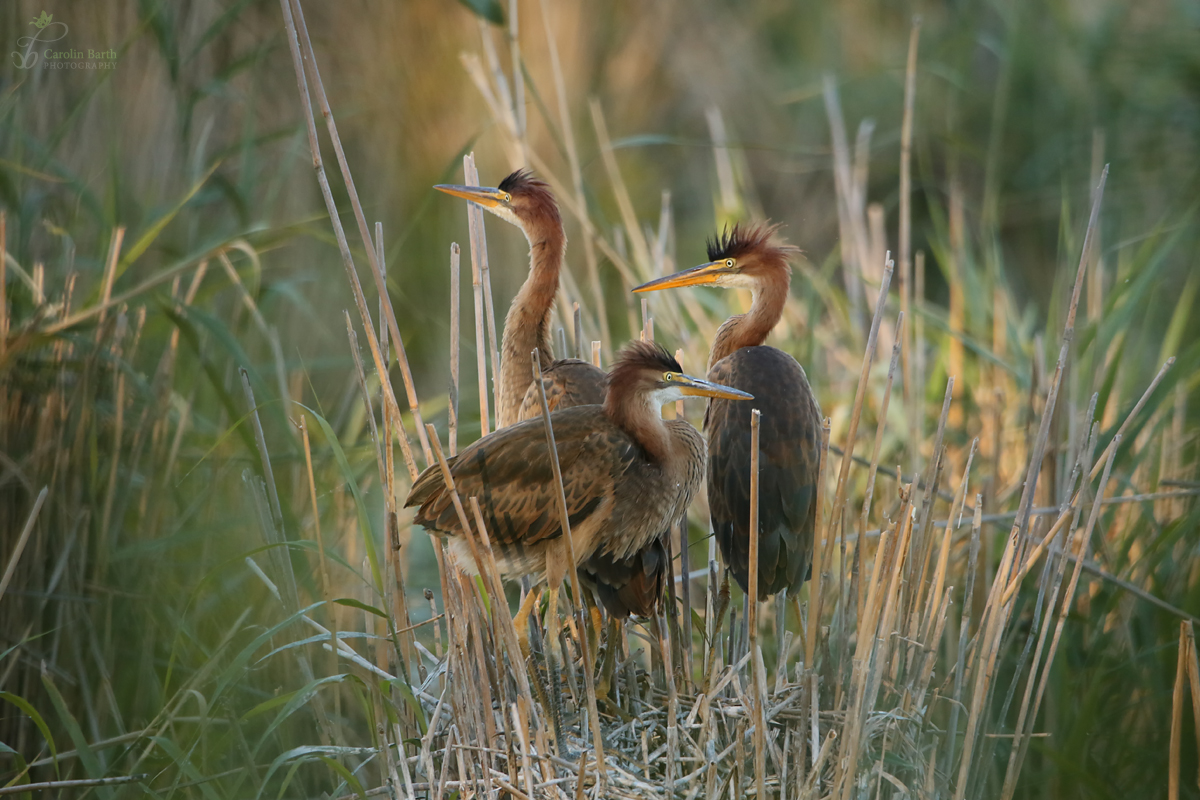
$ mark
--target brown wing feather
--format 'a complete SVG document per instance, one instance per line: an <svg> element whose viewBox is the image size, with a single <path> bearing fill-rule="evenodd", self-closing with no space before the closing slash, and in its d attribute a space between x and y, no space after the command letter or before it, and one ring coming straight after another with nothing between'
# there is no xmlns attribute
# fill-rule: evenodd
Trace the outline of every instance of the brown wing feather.
<svg viewBox="0 0 1200 800"><path fill-rule="evenodd" d="M761 600L784 589L797 592L809 575L815 525L815 499L819 468L820 410L802 368L791 356L773 347L762 346L739 349L713 366L708 379L752 393L756 399L742 403L712 400L704 421L709 446L708 495L712 525L723 557L742 589L748 590L751 434L750 417L753 408L761 410L759 497L759 592Z"/></svg>
<svg viewBox="0 0 1200 800"><path fill-rule="evenodd" d="M556 361L543 372L542 384L545 390L550 411L585 405L602 404L604 400L606 375L602 370L587 362L577 359L564 359ZM518 417L521 422L541 415L540 398L536 383L531 383L523 399Z"/></svg>
<svg viewBox="0 0 1200 800"><path fill-rule="evenodd" d="M541 419L512 425L479 440L451 460L449 466L461 499L478 496L490 536L498 545L528 545L562 535L554 479ZM594 513L606 497L612 497L612 484L634 465L638 450L626 434L611 423L596 405L556 412L553 419L556 443L571 525L579 525ZM428 529L454 535L462 534L458 518L437 466L421 473L405 505L420 506L414 521Z"/></svg>
<svg viewBox="0 0 1200 800"><path fill-rule="evenodd" d="M623 618L632 614L643 617L649 617L657 610L665 583L667 557L663 534L626 559L618 559L608 553L598 552L579 565L578 570L581 581L588 585L608 613L617 618Z"/></svg>
<svg viewBox="0 0 1200 800"><path fill-rule="evenodd" d="M632 614L645 617L653 614L657 607L665 584L667 564L666 554L661 534L639 550L621 559L602 547L578 566L580 578L589 586L600 603L610 615L621 619ZM542 376L550 411L583 405L603 403L607 376L602 370L584 361L576 359L564 359L555 362ZM537 418L542 414L536 385L531 385L523 401L519 416L521 420Z"/></svg>

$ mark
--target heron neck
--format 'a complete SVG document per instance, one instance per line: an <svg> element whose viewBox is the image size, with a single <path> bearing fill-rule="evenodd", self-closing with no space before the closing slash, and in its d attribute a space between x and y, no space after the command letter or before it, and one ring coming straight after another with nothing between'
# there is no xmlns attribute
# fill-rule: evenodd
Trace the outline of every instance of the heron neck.
<svg viewBox="0 0 1200 800"><path fill-rule="evenodd" d="M661 416L661 408L655 406L653 399L644 392L629 391L633 387L610 386L604 405L606 415L644 449L652 461L661 464L670 463L672 451L672 440L668 429Z"/></svg>
<svg viewBox="0 0 1200 800"><path fill-rule="evenodd" d="M738 349L762 345L772 330L780 321L790 286L790 276L785 269L777 273L773 272L766 275L754 286L752 304L748 313L732 316L719 328L710 352L709 368Z"/></svg>
<svg viewBox="0 0 1200 800"><path fill-rule="evenodd" d="M529 274L513 301L506 318L502 342L501 386L497 412L497 426L502 427L516 422L525 393L533 380L529 353L537 347L542 368L547 369L553 361L552 344L550 333L550 312L558 289L560 272L565 252L565 237L560 230L531 236L531 264Z"/></svg>

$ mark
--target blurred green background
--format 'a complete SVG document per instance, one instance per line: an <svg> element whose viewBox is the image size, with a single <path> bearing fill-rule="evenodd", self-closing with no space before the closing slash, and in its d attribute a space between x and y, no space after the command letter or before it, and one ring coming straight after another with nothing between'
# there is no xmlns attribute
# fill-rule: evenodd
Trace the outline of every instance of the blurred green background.
<svg viewBox="0 0 1200 800"><path fill-rule="evenodd" d="M87 737L94 741L146 726L174 695L171 670L204 664L237 616L266 595L239 563L258 542L241 474L256 458L229 430L245 411L234 369L250 365L260 397L277 397L270 330L276 330L292 398L322 410L362 475L374 470L344 331L343 310L353 305L314 176L278 3L256 0L103 2L6 0L0 12L0 198L13 268L5 273L12 320L34 318L39 284L53 302L73 272L75 308L95 299L115 227L127 228L115 293L224 247L245 291L226 278L205 280L185 326L169 315L169 282L130 302L150 309L127 373L138 402L154 396L159 352L175 331L184 331L172 396L197 403L171 473L133 469L94 530L109 487L106 439L115 406L109 388L79 379L103 425L81 425L70 468L20 409L58 380L46 358L0 361L8 402L0 448L18 466L0 478L0 520L8 553L39 485L68 473L71 499L45 511L44 524L79 536L47 539L25 555L37 576L14 584L0 609L5 648L24 642L4 690L41 698L37 663L64 663L57 681L72 688ZM839 230L823 79L835 79L851 140L872 119L866 199L883 205L887 248L896 251L904 68L912 15L922 16L913 153L913 249L928 254L925 297L936 310L949 304L950 248L962 253L961 269L1007 287L1024 391L1029 392L1036 332L1049 330L1041 357L1052 363L1098 165L1111 164L1101 224L1102 308L1136 336L1083 332L1116 343L1125 410L1169 354L1178 353L1186 450L1194 460L1199 317L1191 312L1200 266L1200 6L1194 2L966 1L950 3L729 1L571 2L518 2L530 148L560 175L568 175L545 32L556 39L589 203L602 235L612 239L621 219L598 148L587 100L598 99L639 221L657 226L664 190L674 210L671 254L679 268L704 261L703 240L727 220L770 218L809 261L792 291L814 314L820 307L811 275L840 281ZM483 182L494 185L515 166L460 56L481 52L481 33L494 38L507 72L506 28L484 24L480 15L511 12L486 0L306 3L309 29L367 219L383 222L391 295L428 418L444 430L449 340L448 243L467 241L464 207L429 187L462 180L461 155L474 149ZM1121 695L1120 711L1107 708L1106 688L1055 712L1063 736L1037 742L1025 780L1049 796L1126 797L1163 784L1174 640L1129 635L1102 668L1060 661L1103 688L1127 655L1130 674L1157 680ZM118 51L111 70L21 69L16 58L43 10L70 28L64 45ZM493 286L500 315L524 277L527 245L516 231L488 218ZM304 498L301 450L278 403L263 421L296 498ZM612 332L604 360L628 337L626 287L611 264L599 263ZM805 362L819 397L852 394L856 366L823 357ZM709 111L719 109L733 158L733 206L722 197ZM462 437L478 435L470 327L463 335ZM1162 559L1195 559L1195 513L1163 536ZM287 684L261 675L262 682L226 704L240 713ZM567 213L568 265L581 286L586 281L579 228ZM1196 580L1185 577L1171 602L1197 613ZM333 478L317 490L323 502L343 508L351 502ZM962 199L962 242L951 242L951 193ZM62 335L77 348L96 337L94 320ZM1144 700L1149 710L1128 740L1121 730ZM34 619L54 647L24 641ZM33 736L9 705L6 730ZM409 580L413 596L437 578L426 574ZM340 210L353 230L347 198L334 180ZM363 553L350 550L343 574L357 570ZM469 283L461 300L465 326L472 315ZM1131 276L1147 279L1128 297L1120 291ZM165 403L163 417L179 420L178 399ZM294 531L307 509L284 510ZM1174 631L1168 615L1147 628ZM99 669L102 686L81 688ZM990 296L966 298L990 310Z"/></svg>

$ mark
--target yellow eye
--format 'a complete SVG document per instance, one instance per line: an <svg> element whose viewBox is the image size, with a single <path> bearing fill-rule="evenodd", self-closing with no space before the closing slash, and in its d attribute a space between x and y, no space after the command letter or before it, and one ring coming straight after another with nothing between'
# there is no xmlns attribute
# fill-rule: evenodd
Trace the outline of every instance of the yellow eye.
<svg viewBox="0 0 1200 800"><path fill-rule="evenodd" d="M504 196L504 200L506 203L511 202L512 197L510 193L506 193Z"/></svg>
<svg viewBox="0 0 1200 800"><path fill-rule="evenodd" d="M668 372L664 374L664 381L669 382L673 381L674 377L673 373Z"/></svg>
<svg viewBox="0 0 1200 800"><path fill-rule="evenodd" d="M727 259L724 265L728 268L733 268L734 266L734 260L732 259Z"/></svg>

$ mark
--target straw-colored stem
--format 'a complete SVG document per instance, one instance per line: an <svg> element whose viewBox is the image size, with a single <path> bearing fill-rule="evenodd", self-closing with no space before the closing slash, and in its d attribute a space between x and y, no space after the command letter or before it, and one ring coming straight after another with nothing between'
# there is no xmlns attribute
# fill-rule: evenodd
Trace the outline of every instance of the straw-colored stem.
<svg viewBox="0 0 1200 800"><path fill-rule="evenodd" d="M812 671L815 667L815 652L822 602L823 565L822 560L823 551L822 542L823 536L830 536L832 528L826 527L825 499L825 491L831 422L827 416L822 423L818 477L815 502L816 506L812 572L812 578L809 589L809 607L804 645L805 651L804 668Z"/></svg>
<svg viewBox="0 0 1200 800"><path fill-rule="evenodd" d="M489 416L488 367L483 285L474 222L471 221L472 230L470 235L471 249L472 283L474 304L475 334L481 437L490 433ZM468 203L468 220L473 220L474 204ZM497 428L503 422L497 418ZM482 226L482 220L478 223Z"/></svg>
<svg viewBox="0 0 1200 800"><path fill-rule="evenodd" d="M36 520L49 493L49 486L45 486L39 493L36 499L10 555L3 575L0 579L0 599L2 599L12 579L25 547L34 529ZM0 260L4 255L0 253Z"/></svg>
<svg viewBox="0 0 1200 800"><path fill-rule="evenodd" d="M901 131L900 183L898 237L898 254L900 270L900 285L901 314L911 318L910 312L912 301L911 207L911 155L915 102L916 74L921 18L914 15L911 25L905 75L904 108ZM915 395L911 357L910 328L906 329L898 321L897 334L902 344L903 397L910 428L910 445L915 446L917 439L912 405Z"/></svg>
<svg viewBox="0 0 1200 800"><path fill-rule="evenodd" d="M1170 726L1168 781L1168 800L1179 800L1180 769L1180 759L1185 681L1185 674L1187 670L1187 640L1185 628L1186 623L1181 623L1176 672L1172 698L1172 710Z"/></svg>
<svg viewBox="0 0 1200 800"><path fill-rule="evenodd" d="M457 455L458 446L458 419L460 376L460 331L461 327L460 316L460 249L458 243L452 243L450 248L450 378L448 402L448 448L451 456Z"/></svg>
<svg viewBox="0 0 1200 800"><path fill-rule="evenodd" d="M314 96L323 115L369 263L371 273L384 308L387 326L392 336L411 412L414 418L427 463L432 463L432 455L421 415L412 374L382 269L378 261L361 204L352 178L333 114L325 92L299 0L290 0L291 8L285 11L285 22L299 79L302 62L299 57L301 49L310 68ZM310 130L310 146L313 150L314 164L322 177L325 171L321 165L314 130ZM301 91L307 121L312 122L312 110L306 85ZM328 209L335 228L341 229L340 216L334 206ZM361 310L364 326L370 328L370 318L364 303ZM349 270L354 271L348 248L343 255ZM381 380L388 384L386 369L379 369ZM329 207L332 200L331 195L326 201ZM400 417L398 406L395 411L396 417ZM377 370L382 365L377 360ZM372 329L371 338L376 338Z"/></svg>
<svg viewBox="0 0 1200 800"><path fill-rule="evenodd" d="M499 340L497 334L490 276L490 266L487 249L482 207L474 203L468 203L469 224L472 246L472 261L474 269L477 258L482 284L487 326L489 358L492 370L492 407L499 413L500 404L497 396L500 371ZM464 157L464 177L469 185L480 185L473 152ZM496 419L496 427L511 424L517 420L502 420ZM514 76L514 82L521 82L520 76Z"/></svg>
<svg viewBox="0 0 1200 800"><path fill-rule="evenodd" d="M577 569L578 561L575 554L561 471L554 437L553 426L543 383L539 355L536 349L531 354L534 384L539 388L539 397L549 453L557 492L556 497L561 526L571 562L572 597L573 607L579 615L581 634L584 629L584 609ZM580 635L579 641L584 663L584 671L591 739L598 763L604 763L603 739L600 727L594 680L594 664L589 651L587 635ZM601 769L598 773L598 780L603 785L605 773Z"/></svg>
<svg viewBox="0 0 1200 800"><path fill-rule="evenodd" d="M751 452L749 542L748 588L749 608L748 620L750 652L760 657L758 629L759 500L759 480L760 458L759 448L761 417L761 410L753 409L751 413ZM765 797L765 720L762 702L766 694L764 676L756 664L753 669L754 681L754 699L752 704L754 717L755 777L757 797Z"/></svg>
<svg viewBox="0 0 1200 800"><path fill-rule="evenodd" d="M390 381L385 379L387 372L383 363L377 336L371 323L371 317L340 218L340 213L330 187L320 151L310 97L297 30L296 19L300 18L299 12L293 19L293 0L280 0L305 120L313 166L334 231L339 251L361 321L368 334L368 342L376 369L381 378L386 403L399 418L399 409ZM413 405L414 418L418 420L418 434L429 457L427 439L419 419L419 409ZM398 341L399 332L393 317L389 317L389 327ZM419 473L413 463L410 467L410 478L415 481ZM356 209L360 214L355 193L350 192ZM367 250L374 258L374 250L368 245ZM415 394L410 400L415 403ZM315 62L312 70L316 73ZM386 307L391 310L390 302ZM331 112L329 118L332 125Z"/></svg>
<svg viewBox="0 0 1200 800"><path fill-rule="evenodd" d="M847 434L846 454L842 460L833 504L830 531L835 531L841 516L843 503L848 487L847 480L859 422L868 382L869 372L873 362L876 342L895 262L889 260L885 268L864 355Z"/></svg>

